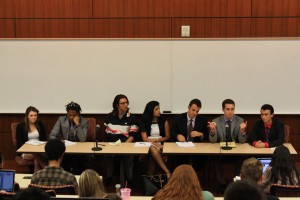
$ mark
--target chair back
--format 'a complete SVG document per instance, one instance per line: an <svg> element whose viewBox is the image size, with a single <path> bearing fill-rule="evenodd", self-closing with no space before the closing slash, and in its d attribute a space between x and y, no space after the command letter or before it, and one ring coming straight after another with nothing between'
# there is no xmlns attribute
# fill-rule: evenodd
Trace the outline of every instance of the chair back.
<svg viewBox="0 0 300 200"><path fill-rule="evenodd" d="M55 191L55 194L66 195L74 195L76 194L75 189L73 185L69 185L53 186L48 186L33 184L29 184L28 187L33 187L41 189L45 191L51 190Z"/></svg>
<svg viewBox="0 0 300 200"><path fill-rule="evenodd" d="M1 191L0 189L0 199L3 200L12 200L13 199L15 194L17 193L13 192L9 192Z"/></svg>
<svg viewBox="0 0 300 200"><path fill-rule="evenodd" d="M87 140L85 141L91 142L95 141L96 131L95 133L96 123L96 119L94 118L86 118L88 122L88 127L87 136Z"/></svg>
<svg viewBox="0 0 300 200"><path fill-rule="evenodd" d="M286 143L290 143L289 134L290 136L290 126L288 125L284 125L285 140L284 142Z"/></svg>
<svg viewBox="0 0 300 200"><path fill-rule="evenodd" d="M292 185L288 185L272 184L270 188L270 195L276 196L279 197L300 197L300 186L296 185L297 186Z"/></svg>
<svg viewBox="0 0 300 200"><path fill-rule="evenodd" d="M20 122L13 122L12 124L11 122L11 127L12 137L12 141L15 148L17 147L17 146L16 131L17 127L19 123Z"/></svg>

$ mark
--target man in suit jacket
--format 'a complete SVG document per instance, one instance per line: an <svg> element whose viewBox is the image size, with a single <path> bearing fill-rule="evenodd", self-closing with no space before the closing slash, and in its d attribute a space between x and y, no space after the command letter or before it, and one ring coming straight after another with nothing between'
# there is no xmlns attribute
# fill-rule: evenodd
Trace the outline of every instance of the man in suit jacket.
<svg viewBox="0 0 300 200"><path fill-rule="evenodd" d="M183 142L187 141L200 142L208 138L207 119L199 115L198 114L201 108L201 101L198 99L194 99L192 100L191 100L188 107L188 111L177 116L175 116L171 131L173 139L177 141ZM192 122L192 127L191 125Z"/></svg>
<svg viewBox="0 0 300 200"><path fill-rule="evenodd" d="M264 104L261 108L260 112L261 114L261 120L257 121L254 126L253 128L251 137L249 141L252 146L259 148L269 148L279 146L283 144L284 142L285 137L284 130L284 123L279 120L275 118L273 118L274 114L274 107L268 104Z"/></svg>
<svg viewBox="0 0 300 200"><path fill-rule="evenodd" d="M223 115L215 119L211 122L208 122L210 130L209 139L211 143L219 142L232 141L234 142L245 143L246 139L246 131L247 123L241 118L234 114L235 110L235 102L231 99L225 99L222 103L222 107ZM215 166L216 174L219 185L219 193L223 193L225 189L225 181L223 173L223 169L222 165L223 165L222 157L215 157ZM235 169L237 175L240 172L239 167L243 159L234 157L234 161L238 167ZM230 132L225 130L229 128Z"/></svg>
<svg viewBox="0 0 300 200"><path fill-rule="evenodd" d="M63 116L59 117L50 134L48 139L60 139L67 140L75 142L85 142L87 137L88 121L84 118L80 116L81 110L80 105L72 101L72 102L66 105L67 116ZM90 161L90 157L86 155L65 155L62 164L63 168L68 171L74 174L79 174L85 169L90 167L89 165Z"/></svg>
<svg viewBox="0 0 300 200"><path fill-rule="evenodd" d="M62 137L62 139L77 142L75 141L85 142L87 137L87 134L88 124L87 120L80 116L81 109L80 105L74 102L70 103L66 105L67 116L60 116L53 128L49 136L49 139L56 139Z"/></svg>
<svg viewBox="0 0 300 200"><path fill-rule="evenodd" d="M172 137L175 141L183 142L188 141L196 142L200 142L208 138L207 119L199 115L198 114L201 108L201 101L198 99L194 99L189 102L188 111L179 115L174 117L174 119L171 131ZM200 168L204 168L207 160L207 156L176 156L175 160L176 166L187 163L193 165L194 169Z"/></svg>

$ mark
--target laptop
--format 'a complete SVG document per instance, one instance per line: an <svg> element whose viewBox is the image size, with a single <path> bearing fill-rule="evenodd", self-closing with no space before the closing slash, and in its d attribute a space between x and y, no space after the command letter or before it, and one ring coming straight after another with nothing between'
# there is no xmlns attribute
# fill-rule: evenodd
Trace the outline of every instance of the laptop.
<svg viewBox="0 0 300 200"><path fill-rule="evenodd" d="M269 165L271 161L271 158L257 158L263 165L263 174L265 172Z"/></svg>
<svg viewBox="0 0 300 200"><path fill-rule="evenodd" d="M13 170L1 169L0 172L0 190L3 190L7 192L14 192L15 178L15 170Z"/></svg>

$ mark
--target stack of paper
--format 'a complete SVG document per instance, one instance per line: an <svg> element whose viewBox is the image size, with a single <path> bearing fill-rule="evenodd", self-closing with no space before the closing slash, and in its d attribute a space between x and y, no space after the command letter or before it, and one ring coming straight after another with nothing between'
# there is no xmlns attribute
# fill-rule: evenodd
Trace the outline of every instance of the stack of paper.
<svg viewBox="0 0 300 200"><path fill-rule="evenodd" d="M134 146L137 147L150 147L151 146L151 142L136 142Z"/></svg>
<svg viewBox="0 0 300 200"><path fill-rule="evenodd" d="M77 142L73 142L68 140L64 140L65 146L75 145L76 143Z"/></svg>
<svg viewBox="0 0 300 200"><path fill-rule="evenodd" d="M195 147L195 145L191 142L176 142L176 144L180 147Z"/></svg>
<svg viewBox="0 0 300 200"><path fill-rule="evenodd" d="M43 141L31 140L33 141L29 141L25 142L26 144L35 145L36 146L41 145L46 143L47 142Z"/></svg>

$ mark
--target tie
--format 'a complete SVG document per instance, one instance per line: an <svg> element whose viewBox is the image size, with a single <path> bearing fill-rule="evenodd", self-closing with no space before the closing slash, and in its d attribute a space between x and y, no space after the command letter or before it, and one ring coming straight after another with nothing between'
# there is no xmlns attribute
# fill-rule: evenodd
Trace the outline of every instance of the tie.
<svg viewBox="0 0 300 200"><path fill-rule="evenodd" d="M192 141L191 133L193 130L193 120L191 119L190 118L188 127L187 132L187 141Z"/></svg>
<svg viewBox="0 0 300 200"><path fill-rule="evenodd" d="M270 143L269 142L269 134L270 128L269 127L265 127L265 132L266 142Z"/></svg>
<svg viewBox="0 0 300 200"><path fill-rule="evenodd" d="M228 142L232 142L231 133L231 121L229 120L227 121L226 122L226 141Z"/></svg>

